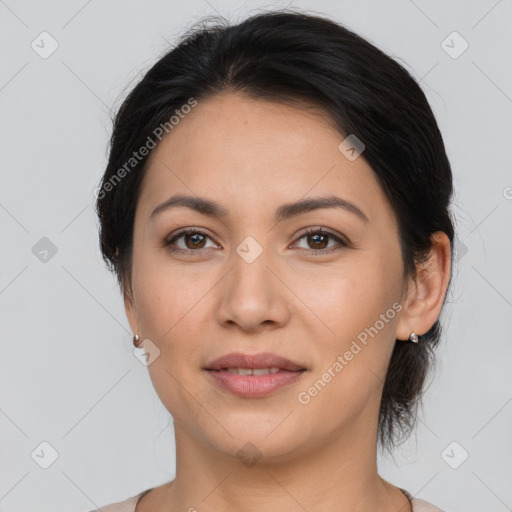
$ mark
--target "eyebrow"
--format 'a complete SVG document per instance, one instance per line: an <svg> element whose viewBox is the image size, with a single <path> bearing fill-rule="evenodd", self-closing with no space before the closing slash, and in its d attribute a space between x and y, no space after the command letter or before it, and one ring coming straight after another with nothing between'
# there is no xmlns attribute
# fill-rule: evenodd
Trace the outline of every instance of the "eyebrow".
<svg viewBox="0 0 512 512"><path fill-rule="evenodd" d="M280 222L297 216L301 214L319 209L330 208L341 208L357 216L365 222L369 223L369 219L363 211L353 203L349 201L336 196L329 196L325 197L309 198L302 199L296 202L284 204L276 209L274 218L275 222ZM163 212L175 207L185 207L196 211L204 215L221 218L228 216L229 212L225 208L215 201L200 197L178 194L171 197L156 207L150 215L150 219Z"/></svg>

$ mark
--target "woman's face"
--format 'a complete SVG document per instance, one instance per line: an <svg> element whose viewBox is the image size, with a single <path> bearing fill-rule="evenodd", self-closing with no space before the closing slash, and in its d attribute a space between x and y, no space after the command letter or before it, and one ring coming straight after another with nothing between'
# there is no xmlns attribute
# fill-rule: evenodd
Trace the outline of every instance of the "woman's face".
<svg viewBox="0 0 512 512"><path fill-rule="evenodd" d="M225 93L198 103L153 151L142 186L135 219L132 273L133 298L126 296L126 308L132 330L151 342L149 372L157 393L173 417L178 435L230 456L246 452L276 460L342 442L356 447L359 440L367 444L375 436L382 385L399 327L403 322L400 312L406 294L396 218L371 168L363 158L338 148L344 138L317 109L301 110L232 93ZM214 363L220 357L235 353L244 356L271 354L296 364L293 368L278 360L252 358ZM339 197L339 205L317 208L295 208L294 203ZM280 368L264 375L241 375L226 366ZM190 197L189 206L179 205L157 208L177 195ZM217 204L217 208L192 208L192 202L200 199Z"/></svg>

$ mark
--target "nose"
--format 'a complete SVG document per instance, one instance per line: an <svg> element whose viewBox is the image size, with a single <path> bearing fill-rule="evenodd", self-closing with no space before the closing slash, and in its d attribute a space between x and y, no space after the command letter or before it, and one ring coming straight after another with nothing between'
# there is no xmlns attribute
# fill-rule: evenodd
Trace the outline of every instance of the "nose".
<svg viewBox="0 0 512 512"><path fill-rule="evenodd" d="M232 269L223 281L224 285L220 291L220 303L217 310L218 320L223 326L237 326L242 330L247 332L251 331L256 332L262 330L283 327L289 320L290 316L289 299L290 292L281 279L265 250L256 259L250 263L237 254L234 254Z"/></svg>

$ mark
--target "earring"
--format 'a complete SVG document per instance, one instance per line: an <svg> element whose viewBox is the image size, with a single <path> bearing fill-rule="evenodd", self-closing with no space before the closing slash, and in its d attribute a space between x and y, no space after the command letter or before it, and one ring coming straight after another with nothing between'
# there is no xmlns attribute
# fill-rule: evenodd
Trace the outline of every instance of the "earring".
<svg viewBox="0 0 512 512"><path fill-rule="evenodd" d="M134 347L138 348L138 343L139 345L140 338L138 334L135 334L133 337L133 343Z"/></svg>
<svg viewBox="0 0 512 512"><path fill-rule="evenodd" d="M417 335L413 332L411 332L409 339L411 342L418 343L419 339L418 340L418 335Z"/></svg>

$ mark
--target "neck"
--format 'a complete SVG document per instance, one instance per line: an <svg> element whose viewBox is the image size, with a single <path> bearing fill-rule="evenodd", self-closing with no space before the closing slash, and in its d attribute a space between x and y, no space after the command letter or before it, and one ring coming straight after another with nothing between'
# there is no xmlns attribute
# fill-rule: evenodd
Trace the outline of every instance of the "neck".
<svg viewBox="0 0 512 512"><path fill-rule="evenodd" d="M261 459L252 465L245 464L235 456L222 454L192 437L179 424L175 424L177 470L175 479L169 484L157 488L151 499L141 500L136 512L181 510L200 511L243 510L247 512L280 512L284 510L316 512L373 512L377 510L384 512L407 512L411 510L408 500L400 490L378 476L376 461L376 443L355 434L344 439L335 436L321 447L312 447L295 456L288 454L286 459L274 460Z"/></svg>

